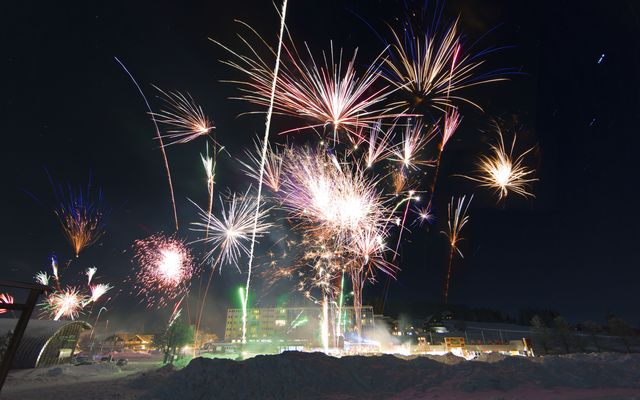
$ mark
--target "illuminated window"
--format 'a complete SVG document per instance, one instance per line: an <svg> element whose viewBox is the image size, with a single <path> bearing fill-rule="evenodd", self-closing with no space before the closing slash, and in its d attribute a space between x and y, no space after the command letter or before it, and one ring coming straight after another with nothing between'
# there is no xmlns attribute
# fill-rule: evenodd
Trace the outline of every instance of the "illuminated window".
<svg viewBox="0 0 640 400"><path fill-rule="evenodd" d="M280 320L275 320L275 326L282 327L286 325L286 321L285 320L281 320L279 319Z"/></svg>

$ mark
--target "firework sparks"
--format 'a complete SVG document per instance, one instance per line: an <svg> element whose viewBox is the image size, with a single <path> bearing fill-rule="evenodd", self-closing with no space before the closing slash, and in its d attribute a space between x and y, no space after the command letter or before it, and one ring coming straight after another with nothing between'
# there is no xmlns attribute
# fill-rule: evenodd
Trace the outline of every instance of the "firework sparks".
<svg viewBox="0 0 640 400"><path fill-rule="evenodd" d="M36 274L34 278L35 278L36 282L42 285L47 286L49 285L50 278L53 277L44 272L45 271L41 271Z"/></svg>
<svg viewBox="0 0 640 400"><path fill-rule="evenodd" d="M392 30L394 43L389 49L390 57L384 60L388 71L384 76L391 83L408 94L410 98L405 104L416 106L423 103L445 112L447 108L453 106L453 101L460 100L481 109L478 104L456 94L461 90L468 87L493 82L502 81L507 79L492 74L474 75L483 62L478 55L462 54L461 36L458 32L458 21L455 21L443 35L425 33L423 37L414 34L410 31L406 31L406 35L401 35Z"/></svg>
<svg viewBox="0 0 640 400"><path fill-rule="evenodd" d="M201 136L207 136L215 128L213 124L207 117L200 106L196 104L190 94L183 94L177 91L166 92L155 86L154 87L162 94L161 98L166 103L167 108L152 114L156 121L162 124L172 127L162 138L167 141L160 144L165 147L174 144L180 144L187 143Z"/></svg>
<svg viewBox="0 0 640 400"><path fill-rule="evenodd" d="M474 196L470 197L468 202L465 203L466 196L461 196L457 201L454 208L454 198L452 198L448 206L448 213L449 217L448 222L448 232L441 232L448 237L450 248L449 261L444 291L444 300L447 304L452 270L453 257L456 251L463 259L464 257L458 245L458 243L462 240L461 233L462 229L469 222L468 209L470 204Z"/></svg>
<svg viewBox="0 0 640 400"><path fill-rule="evenodd" d="M277 150L272 149L268 144L265 157L262 178L263 184L267 186L272 192L277 193L280 189L280 183L283 159ZM255 180L260 181L260 168L262 164L260 154L262 146L259 142L256 142L255 147L255 153L249 151L245 151L248 158L248 163L240 161L240 162L244 167L246 175Z"/></svg>
<svg viewBox="0 0 640 400"><path fill-rule="evenodd" d="M182 241L171 237L167 237L157 234L142 240L137 240L133 243L136 249L134 258L138 265L135 275L134 285L140 294L146 298L149 306L157 303L161 307L169 301L176 298L188 291L190 281L196 271L192 261L192 257L188 249Z"/></svg>
<svg viewBox="0 0 640 400"><path fill-rule="evenodd" d="M209 216L212 212L214 193L215 173L216 161L215 155L215 151L213 156L209 157L208 144L207 142L206 151L206 156L201 155L202 162L204 167L207 179L208 203L208 212ZM208 236L210 221L207 222L206 235Z"/></svg>
<svg viewBox="0 0 640 400"><path fill-rule="evenodd" d="M75 191L70 187L65 191L61 186L57 187L54 184L54 193L57 199L58 203L54 211L58 218L62 229L73 249L76 256L86 247L94 243L104 234L105 222L105 214L103 204L102 193L99 189L95 197L91 190L91 184L88 184L86 191L81 190Z"/></svg>
<svg viewBox="0 0 640 400"><path fill-rule="evenodd" d="M427 205L426 207L418 207L414 210L417 216L416 221L421 227L424 223L431 224L435 218L435 217L431 209L431 206Z"/></svg>
<svg viewBox="0 0 640 400"><path fill-rule="evenodd" d="M302 221L314 224L316 230L329 232L339 238L347 239L351 233L382 218L387 211L377 187L377 181L367 178L361 168L340 165L335 158L324 153L313 151L308 148L296 149L291 148L286 152L281 197L285 209Z"/></svg>
<svg viewBox="0 0 640 400"><path fill-rule="evenodd" d="M0 294L0 304L14 304L14 300L13 296L10 295L5 293L1 293L3 294ZM0 314L4 314L5 313L9 311L6 309L0 308Z"/></svg>
<svg viewBox="0 0 640 400"><path fill-rule="evenodd" d="M97 271L97 267L89 267L85 272L85 273L87 277L87 285L91 286L91 281Z"/></svg>
<svg viewBox="0 0 640 400"><path fill-rule="evenodd" d="M444 125L442 141L440 147L440 152L442 152L447 142L451 139L458 128L462 120L462 118L457 108L453 107L445 114L444 121Z"/></svg>
<svg viewBox="0 0 640 400"><path fill-rule="evenodd" d="M380 54L361 75L357 74L355 66L357 50L344 67L342 50L337 56L334 52L333 43L328 54L323 53L323 63L317 63L308 46L305 46L309 63L303 61L294 45L287 46L283 44L284 55L280 74L276 77L272 69L243 38L244 43L248 45L249 51L255 58L238 53L216 42L236 57L237 61L227 61L226 64L248 75L248 81L231 81L241 86L244 94L240 99L262 106L270 106L272 82L277 82L273 105L274 112L308 120L309 124L282 133L303 129L311 129L329 126L333 130L334 140L339 129L357 137L361 129L366 129L377 120L407 116L404 111L396 112L401 104L394 103L383 105L388 96L397 89L386 85L379 88L374 88L380 77L379 69L383 62Z"/></svg>
<svg viewBox="0 0 640 400"><path fill-rule="evenodd" d="M100 298L106 293L113 288L110 284L95 284L97 285L91 285L90 288L91 293L90 300L90 301L95 303Z"/></svg>
<svg viewBox="0 0 640 400"><path fill-rule="evenodd" d="M509 149L506 149L502 133L499 127L496 126L499 140L497 144L491 146L492 153L490 156L482 155L479 161L479 176L476 177L464 176L466 178L480 183L480 186L494 189L499 197L499 201L506 197L510 191L524 197L535 197L532 193L528 191L529 184L539 179L529 177L536 171L528 168L524 165L524 157L536 147L530 148L518 156L514 157L513 154L516 142L516 138L515 134Z"/></svg>
<svg viewBox="0 0 640 400"><path fill-rule="evenodd" d="M367 168L371 168L378 160L386 158L390 153L389 149L393 134L393 131L395 127L395 122L390 128L385 131L382 130L382 123L378 120L370 129L370 133L368 145L367 159L366 160Z"/></svg>
<svg viewBox="0 0 640 400"><path fill-rule="evenodd" d="M436 129L428 129L426 133L422 132L427 128L419 121L417 121L413 124L408 124L403 133L403 139L401 144L398 149L394 150L394 154L398 158L394 159L402 163L403 168L417 169L421 165L429 165L431 162L418 159L418 155L431 140L436 136Z"/></svg>
<svg viewBox="0 0 640 400"><path fill-rule="evenodd" d="M213 264L218 264L213 261L215 252L219 250L219 259L221 264L233 264L239 269L238 261L241 256L249 254L248 244L251 240L251 236L254 229L254 213L257 199L249 196L249 191L241 195L233 194L227 206L220 196L221 212L220 218L205 211L193 203L198 209L200 221L192 223L192 230L198 232L205 232L209 223L209 236L195 240L194 243L200 242L205 244L209 247L204 257ZM258 215L258 223L255 229L256 237L260 237L267 233L272 224L265 220L270 210L264 207Z"/></svg>
<svg viewBox="0 0 640 400"><path fill-rule="evenodd" d="M72 287L68 287L61 291L57 291L47 296L43 305L44 309L48 310L54 321L56 321L63 317L73 320L78 317L87 301L87 297L82 294L78 288Z"/></svg>

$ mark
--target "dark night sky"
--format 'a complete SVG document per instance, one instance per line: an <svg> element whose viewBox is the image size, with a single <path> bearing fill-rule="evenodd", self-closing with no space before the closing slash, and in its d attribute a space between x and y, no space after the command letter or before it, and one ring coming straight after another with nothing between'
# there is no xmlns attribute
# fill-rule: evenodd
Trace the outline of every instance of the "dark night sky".
<svg viewBox="0 0 640 400"><path fill-rule="evenodd" d="M476 307L491 307L513 312L523 307L554 308L572 320L602 319L609 311L639 324L637 293L640 280L635 187L637 182L640 115L640 7L632 1L597 2L567 1L534 2L456 1L447 2L443 18L450 20L460 13L463 32L473 41L495 27L480 43L486 46L513 46L490 57L490 67L512 67L521 72L509 81L475 90L469 95L483 105L486 112L469 111L449 153L445 153L437 204L442 212L450 195L475 191L476 195L463 249L467 257L456 265L450 301ZM157 231L171 232L173 228L161 156L141 97L112 57L120 57L152 98L151 83L170 90L189 91L216 123L218 138L237 157L263 127L262 117L237 115L249 109L248 105L227 98L238 93L235 87L218 81L240 76L217 61L228 56L206 38L213 38L238 48L236 17L251 24L266 38L275 38L279 21L270 1L231 1L192 1L80 2L75 6L27 1L3 7L1 128L2 236L0 242L3 279L31 280L35 273L48 267L48 256L54 251L64 261L72 255L51 209L53 198L44 167L61 183L83 184L91 171L113 210L105 236L99 243L85 250L64 273L68 281L79 280L78 272L91 265L99 266L99 275L121 290L108 305L111 320L134 321L137 328L156 326L167 314L149 313L131 296L124 280L131 269L131 243ZM363 66L383 49L383 45L351 11L366 19L379 33L387 33L384 22L403 15L400 0L290 1L287 23L299 44L305 39L316 52L328 48L329 40L349 50L360 46L359 61ZM483 151L491 118L517 121L523 146L539 143L538 151L527 161L539 170L534 200L510 198L504 206L496 207L493 195L450 175L469 172L475 158ZM438 224L446 223L442 217L429 233L416 229L402 245L402 271L388 294L391 304L440 301L447 248ZM201 202L207 197L199 159L202 141L168 149L182 226L195 218L187 197ZM215 279L209 310L212 327L217 327L242 277L230 267ZM243 190L247 182L232 159L220 161L217 186ZM277 294L273 289L258 295L259 304L272 305ZM191 237L184 228L180 236Z"/></svg>

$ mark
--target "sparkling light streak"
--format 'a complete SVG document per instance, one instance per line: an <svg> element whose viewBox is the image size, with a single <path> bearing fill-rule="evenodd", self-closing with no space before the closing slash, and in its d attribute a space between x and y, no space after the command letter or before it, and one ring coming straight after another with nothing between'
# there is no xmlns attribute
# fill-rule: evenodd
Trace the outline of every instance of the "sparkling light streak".
<svg viewBox="0 0 640 400"><path fill-rule="evenodd" d="M172 91L166 92L156 86L153 86L162 94L161 99L166 103L166 108L152 114L157 122L172 127L168 130L166 135L162 135L166 142L160 144L165 147L174 144L180 144L187 143L201 136L208 136L211 131L215 128L213 124L204 113L201 106L197 105L189 93L183 94L177 91Z"/></svg>
<svg viewBox="0 0 640 400"><path fill-rule="evenodd" d="M441 232L448 238L450 247L449 260L444 290L444 302L447 303L448 299L449 289L452 271L452 264L454 255L456 251L463 259L464 257L458 245L458 244L462 239L461 232L463 228L469 221L468 210L470 204L474 196L470 197L468 202L465 203L466 196L462 196L455 201L453 196L448 206L448 232Z"/></svg>

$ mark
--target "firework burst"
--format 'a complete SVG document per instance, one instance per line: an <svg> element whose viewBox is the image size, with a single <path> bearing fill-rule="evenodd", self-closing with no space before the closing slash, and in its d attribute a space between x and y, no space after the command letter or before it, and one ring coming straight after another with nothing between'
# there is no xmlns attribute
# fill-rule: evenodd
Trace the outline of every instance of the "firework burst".
<svg viewBox="0 0 640 400"><path fill-rule="evenodd" d="M499 201L507 197L510 191L524 197L535 197L532 193L528 191L529 185L539 179L530 177L534 174L535 170L527 168L524 164L524 157L536 147L530 148L518 156L513 155L516 142L516 136L514 135L510 148L507 149L504 142L502 131L496 126L499 140L496 145L491 145L492 154L488 156L483 154L479 160L477 177L462 176L466 178L480 183L480 186L494 189L498 196Z"/></svg>
<svg viewBox="0 0 640 400"><path fill-rule="evenodd" d="M194 243L203 243L208 246L205 258L215 266L214 255L219 249L218 259L221 264L234 264L240 270L238 263L240 257L249 253L248 247L254 227L254 213L257 199L250 196L249 191L240 195L233 194L227 205L220 196L221 214L220 218L209 213L193 203L198 209L200 221L192 223L192 230L198 232L205 232L209 224L209 236L195 240ZM267 233L272 224L265 220L269 212L269 208L262 208L258 216L258 223L255 230L256 236L260 237Z"/></svg>
<svg viewBox="0 0 640 400"><path fill-rule="evenodd" d="M458 21L456 21L442 34L432 34L428 32L422 36L415 34L410 30L406 30L404 35L392 30L394 42L389 49L389 57L385 60L386 72L384 76L391 83L408 94L407 105L417 106L423 104L433 107L443 112L454 105L454 101L462 101L481 109L478 104L465 97L458 95L461 90L473 86L493 82L507 80L495 74L475 74L484 61L479 58L482 54L471 55L463 53L461 36L458 32Z"/></svg>
<svg viewBox="0 0 640 400"><path fill-rule="evenodd" d="M379 120L371 126L368 144L368 149L366 157L366 162L367 168L371 168L377 161L388 157L391 153L390 146L393 136L393 131L396 125L395 123L389 128L383 131L382 124Z"/></svg>
<svg viewBox="0 0 640 400"><path fill-rule="evenodd" d="M49 282L52 276L48 275L45 271L41 271L36 274L34 278L35 278L36 282L42 285L47 286L49 285Z"/></svg>
<svg viewBox="0 0 640 400"><path fill-rule="evenodd" d="M421 121L417 121L413 124L408 124L405 128L401 145L394 151L395 161L398 161L402 163L402 167L408 169L418 169L419 166L429 165L433 162L418 159L419 154L425 147L436 135L436 129L428 129L423 125ZM426 133L422 132L426 130Z"/></svg>
<svg viewBox="0 0 640 400"><path fill-rule="evenodd" d="M192 278L196 272L190 252L183 241L158 234L134 242L135 252L134 258L138 267L135 273L135 280L134 285L140 295L146 298L149 307L155 304L163 307L170 300L177 298L187 292Z"/></svg>
<svg viewBox="0 0 640 400"><path fill-rule="evenodd" d="M113 288L110 284L96 284L90 286L91 295L90 297L90 301L95 303L100 298L106 293Z"/></svg>
<svg viewBox="0 0 640 400"><path fill-rule="evenodd" d="M157 122L172 127L161 137L167 141L161 144L164 147L174 144L178 144L187 143L201 136L208 136L211 131L215 128L213 124L207 117L200 106L196 104L190 94L183 94L177 91L172 91L166 92L155 86L154 86L161 94L161 98L167 107L152 115Z"/></svg>
<svg viewBox="0 0 640 400"><path fill-rule="evenodd" d="M14 300L13 296L10 295L5 293L1 293L3 294L0 294L0 304L14 304ZM4 314L4 313L8 312L8 310L1 308L0 309L0 314Z"/></svg>
<svg viewBox="0 0 640 400"><path fill-rule="evenodd" d="M377 181L367 178L362 168L341 163L333 156L321 151L314 151L308 148L295 149L291 148L286 151L282 186L280 194L284 209L303 224L325 236L334 237L347 243L352 234L365 226L375 225L375 221L383 220L388 211L377 187Z"/></svg>
<svg viewBox="0 0 640 400"><path fill-rule="evenodd" d="M355 65L357 52L344 65L342 49L335 55L332 42L329 53L322 52L322 62L317 62L308 46L305 46L309 62L305 63L293 44L282 46L283 52L280 74L274 79L274 71L268 62L258 56L258 52L249 45L249 41L243 38L243 42L247 44L250 56L242 55L217 42L222 47L231 53L237 60L223 62L249 76L247 81L228 81L239 85L244 94L238 98L264 107L271 105L272 82L277 82L273 104L274 112L304 119L311 123L281 133L304 129L331 127L335 139L338 131L342 130L352 135L358 136L359 132L378 120L406 116L405 111L398 111L400 104L394 103L384 104L389 95L397 89L386 85L375 87L380 77L379 69L382 64L381 53L360 76L356 71ZM270 49L271 54L275 56L274 51Z"/></svg>
<svg viewBox="0 0 640 400"><path fill-rule="evenodd" d="M102 193L99 189L95 195L92 191L90 182L85 191L81 190L76 191L69 187L65 191L62 186L55 186L51 180L54 189L54 193L58 203L54 211L58 218L62 229L65 235L72 247L76 256L85 248L94 243L104 234L105 224L105 214Z"/></svg>
<svg viewBox="0 0 640 400"><path fill-rule="evenodd" d="M84 306L88 302L88 298L81 293L80 289L73 287L68 287L61 291L57 291L47 296L43 305L44 309L48 311L52 317L53 320L56 321L63 317L73 320L79 316Z"/></svg>

